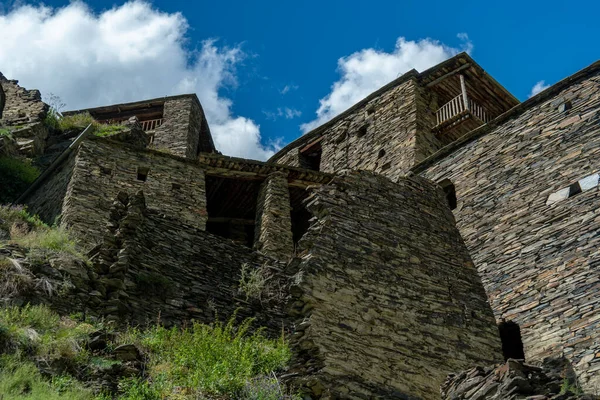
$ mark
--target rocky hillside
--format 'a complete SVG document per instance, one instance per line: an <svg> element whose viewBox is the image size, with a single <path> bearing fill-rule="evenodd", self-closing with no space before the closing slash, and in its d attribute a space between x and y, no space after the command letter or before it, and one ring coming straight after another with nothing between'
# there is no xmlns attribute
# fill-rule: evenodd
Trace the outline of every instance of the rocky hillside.
<svg viewBox="0 0 600 400"><path fill-rule="evenodd" d="M292 354L284 338L266 338L250 318L235 324L235 317L224 323L216 321L210 325L195 323L170 329L162 327L160 319L146 326L122 327L69 309L69 300L74 294L83 293L81 286L87 280L82 274L91 274L90 262L66 229L48 226L19 208L2 206L0 210L0 350L0 399L292 399L296 398L279 382L278 373L284 372Z"/></svg>

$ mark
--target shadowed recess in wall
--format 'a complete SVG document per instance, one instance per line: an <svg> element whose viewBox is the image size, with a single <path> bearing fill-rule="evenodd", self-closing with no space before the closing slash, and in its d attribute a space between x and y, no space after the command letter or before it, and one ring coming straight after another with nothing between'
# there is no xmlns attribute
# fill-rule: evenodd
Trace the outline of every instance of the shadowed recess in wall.
<svg viewBox="0 0 600 400"><path fill-rule="evenodd" d="M520 329L519 325L511 321L499 323L499 330L502 343L502 350L505 360L510 359L525 359L523 346Z"/></svg>

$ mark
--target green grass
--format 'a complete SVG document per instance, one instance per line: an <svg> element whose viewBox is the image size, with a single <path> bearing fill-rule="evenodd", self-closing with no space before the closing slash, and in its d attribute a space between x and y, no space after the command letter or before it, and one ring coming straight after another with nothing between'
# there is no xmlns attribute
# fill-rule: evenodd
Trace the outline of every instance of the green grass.
<svg viewBox="0 0 600 400"><path fill-rule="evenodd" d="M201 395L228 395L238 399L247 383L256 377L267 375L285 367L289 361L291 354L289 348L283 339L277 340L268 339L259 331L250 334L249 330L252 320L247 320L236 327L232 319L226 324L217 323L211 326L197 323L186 329L155 327L145 331L131 330L127 338L137 343L149 353L149 381L132 380L125 383L125 392L131 394L143 392L149 393L149 399L161 399L176 390L186 394L183 398L196 398ZM139 398L133 396L123 398Z"/></svg>
<svg viewBox="0 0 600 400"><path fill-rule="evenodd" d="M126 400L156 400L169 398L183 400L211 398L246 400L298 400L297 396L289 395L275 377L274 372L286 368L291 355L288 345L282 338L277 340L266 338L260 330L250 332L251 318L236 326L232 318L227 324L217 323L210 325L195 323L188 327L167 329L158 325L146 329L130 328L118 334L114 343L110 343L104 353L90 354L85 345L92 332L103 328L101 323L92 324L58 316L48 306L0 307L0 352L6 354L0 358L0 399L101 399L116 398ZM123 378L119 381L119 392L112 395L96 393L94 398L84 384L65 372L51 378L43 377L34 365L53 365L58 359L60 365L71 365L65 371L79 371L106 370L121 364L109 354L118 344L132 344L141 349L145 358L144 374Z"/></svg>
<svg viewBox="0 0 600 400"><path fill-rule="evenodd" d="M0 137L3 136L11 136L11 129L7 128L0 128Z"/></svg>
<svg viewBox="0 0 600 400"><path fill-rule="evenodd" d="M88 390L84 389L77 381L69 377L57 377L50 381L43 377L33 362L22 362L14 358L4 357L0 364L0 399L5 400L89 400L94 398L93 394Z"/></svg>
<svg viewBox="0 0 600 400"><path fill-rule="evenodd" d="M62 254L68 254L82 260L86 259L69 231L63 227L57 226L50 226L41 221L38 216L33 216L28 213L25 208L18 206L0 206L0 228L9 232L10 239L9 242L17 244L30 250L30 256L35 255L44 259L54 256L58 256Z"/></svg>
<svg viewBox="0 0 600 400"><path fill-rule="evenodd" d="M95 136L104 137L106 137L111 136L124 130L126 127L122 125L118 124L97 124L96 129L94 133Z"/></svg>
<svg viewBox="0 0 600 400"><path fill-rule="evenodd" d="M18 158L0 157L0 186L2 189L0 192L0 204L4 203L8 203L15 200L19 195L23 193L26 189L39 175L40 171L27 160Z"/></svg>

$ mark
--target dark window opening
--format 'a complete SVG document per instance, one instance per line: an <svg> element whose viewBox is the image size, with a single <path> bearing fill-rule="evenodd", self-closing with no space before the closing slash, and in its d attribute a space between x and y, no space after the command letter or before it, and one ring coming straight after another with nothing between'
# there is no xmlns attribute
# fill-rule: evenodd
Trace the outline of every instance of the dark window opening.
<svg viewBox="0 0 600 400"><path fill-rule="evenodd" d="M367 134L368 128L368 126L367 125L363 125L358 129L357 134L358 137L361 137Z"/></svg>
<svg viewBox="0 0 600 400"><path fill-rule="evenodd" d="M375 106L369 106L366 111L367 111L367 115L372 115L375 111Z"/></svg>
<svg viewBox="0 0 600 400"><path fill-rule="evenodd" d="M181 190L181 185L178 183L172 183L172 189L173 191L177 191Z"/></svg>
<svg viewBox="0 0 600 400"><path fill-rule="evenodd" d="M101 166L100 169L101 173L104 175L111 175L112 173L112 169L108 167Z"/></svg>
<svg viewBox="0 0 600 400"><path fill-rule="evenodd" d="M138 167L137 172L137 180L144 181L144 183L147 179L148 174L149 172L149 168L145 167Z"/></svg>
<svg viewBox="0 0 600 400"><path fill-rule="evenodd" d="M262 182L258 181L206 176L206 189L208 218L206 226L206 231L218 236L232 240L237 243L250 247L254 244L256 210L259 190Z"/></svg>
<svg viewBox="0 0 600 400"><path fill-rule="evenodd" d="M322 152L321 142L322 141L318 140L314 142L309 144L303 148L299 150L300 162L300 166L303 168L319 171L320 169L321 160Z"/></svg>
<svg viewBox="0 0 600 400"><path fill-rule="evenodd" d="M580 186L579 182L577 182L569 186L569 197L575 196L576 195L582 192L581 186Z"/></svg>
<svg viewBox="0 0 600 400"><path fill-rule="evenodd" d="M311 213L306 209L305 204L308 197L308 193L306 189L298 188L293 188L289 187L290 195L290 201L292 209L291 212L291 221L294 246L296 248L300 240L308 230L310 226L310 220L312 217Z"/></svg>
<svg viewBox="0 0 600 400"><path fill-rule="evenodd" d="M511 321L506 322L501 322L498 327L502 344L502 349L505 360L510 358L515 359L525 359L523 344L519 325Z"/></svg>
<svg viewBox="0 0 600 400"><path fill-rule="evenodd" d="M384 157L386 153L384 149L381 149L378 153L378 158L380 158Z"/></svg>
<svg viewBox="0 0 600 400"><path fill-rule="evenodd" d="M456 194L455 187L451 181L447 179L446 179L439 183L439 184L442 188L446 196L447 201L450 208L452 210L456 209L457 205L457 198Z"/></svg>

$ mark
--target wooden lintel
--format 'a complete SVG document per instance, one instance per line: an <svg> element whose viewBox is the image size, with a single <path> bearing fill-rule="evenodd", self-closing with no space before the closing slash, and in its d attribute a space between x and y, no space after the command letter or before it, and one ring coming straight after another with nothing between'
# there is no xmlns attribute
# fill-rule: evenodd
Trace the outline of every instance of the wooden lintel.
<svg viewBox="0 0 600 400"><path fill-rule="evenodd" d="M466 69L472 66L471 65L470 63L466 63L460 67L442 76L427 84L426 87L431 87L436 85L446 79L457 74Z"/></svg>
<svg viewBox="0 0 600 400"><path fill-rule="evenodd" d="M322 136L317 139L311 142L299 150L300 153L304 153L310 150L321 142L323 138L323 136Z"/></svg>
<svg viewBox="0 0 600 400"><path fill-rule="evenodd" d="M226 178L249 181L260 181L266 179L270 172L261 173L257 172L242 171L223 168L206 166L202 166L206 176L209 176L221 178ZM323 183L302 179L296 179L292 178L287 180L290 187L303 188L313 185L320 185Z"/></svg>

